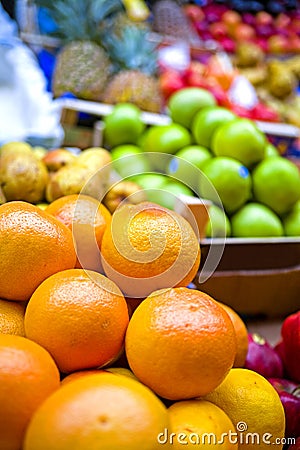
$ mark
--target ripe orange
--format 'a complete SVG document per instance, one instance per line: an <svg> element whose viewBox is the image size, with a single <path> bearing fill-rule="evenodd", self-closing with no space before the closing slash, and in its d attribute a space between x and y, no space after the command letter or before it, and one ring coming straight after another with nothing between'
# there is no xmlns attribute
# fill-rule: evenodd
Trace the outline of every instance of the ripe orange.
<svg viewBox="0 0 300 450"><path fill-rule="evenodd" d="M34 412L46 398L60 386L59 373L57 368L53 360L47 351L37 344L23 337L10 335L0 334L0 442L0 450L20 450L22 447L22 443L26 428Z"/></svg>
<svg viewBox="0 0 300 450"><path fill-rule="evenodd" d="M218 302L225 310L229 316L232 321L235 330L237 342L237 350L235 359L233 367L243 367L245 363L248 350L248 331L245 324L239 315L231 308L229 306L222 303Z"/></svg>
<svg viewBox="0 0 300 450"><path fill-rule="evenodd" d="M97 269L95 265L99 259L99 253L98 248L100 248L104 232L106 227L111 222L111 215L107 208L97 200L89 196L80 194L75 194L62 197L54 201L46 208L46 212L54 216L68 227L73 233L73 238L75 242L77 257L76 267L83 267L87 269ZM93 248L96 247L96 255L94 256ZM95 240L98 247L92 245Z"/></svg>
<svg viewBox="0 0 300 450"><path fill-rule="evenodd" d="M232 367L236 352L236 339L233 325L227 313L209 296L203 292L186 288L172 288L174 289L156 291L143 301L135 311L131 319L126 333L125 346L127 358L131 369L139 380L159 395L170 400L188 399L204 395L217 387L222 381Z"/></svg>
<svg viewBox="0 0 300 450"><path fill-rule="evenodd" d="M24 303L9 301L4 300L0 299L0 334L9 334L23 336L25 335L24 325L25 305Z"/></svg>
<svg viewBox="0 0 300 450"><path fill-rule="evenodd" d="M168 442L172 445L171 449L178 450L182 449L183 445L187 448L220 448L223 450L233 450L238 448L237 444L232 443L229 437L229 433L236 433L235 427L223 410L212 403L204 400L190 400L173 403L168 410L170 418L170 429L168 435L165 431L160 437L160 443ZM171 435L172 432L176 435Z"/></svg>
<svg viewBox="0 0 300 450"><path fill-rule="evenodd" d="M112 216L111 226L107 227L104 233L101 250L103 268L108 277L114 281L128 297L145 297L155 290L177 286L187 286L195 276L199 267L200 257L200 249L197 237L188 221L178 214L159 205L148 202L143 202L136 205L126 204L115 211Z"/></svg>
<svg viewBox="0 0 300 450"><path fill-rule="evenodd" d="M25 202L16 201L7 203L0 206L0 298L12 300L28 300L34 291L42 281L56 272L74 267L76 259L71 233L66 226L37 207Z"/></svg>
<svg viewBox="0 0 300 450"><path fill-rule="evenodd" d="M113 282L104 276L98 273L81 269L71 269L54 274L42 283L33 294L27 306L25 317L25 330L26 336L46 348L54 358L60 370L65 373L88 368L96 368L105 364L117 357L122 348L126 329L129 321L127 304L121 292Z"/></svg>
<svg viewBox="0 0 300 450"><path fill-rule="evenodd" d="M61 386L62 386L83 377L95 374L98 374L105 373L105 371L100 369L90 369L86 370L76 371L64 377L61 382Z"/></svg>
<svg viewBox="0 0 300 450"><path fill-rule="evenodd" d="M157 442L157 435L169 425L167 409L154 393L140 383L128 377L107 373L103 374L86 376L62 387L44 402L34 416L27 430L24 445L24 450L87 450L97 449L106 450L160 450L162 445Z"/></svg>

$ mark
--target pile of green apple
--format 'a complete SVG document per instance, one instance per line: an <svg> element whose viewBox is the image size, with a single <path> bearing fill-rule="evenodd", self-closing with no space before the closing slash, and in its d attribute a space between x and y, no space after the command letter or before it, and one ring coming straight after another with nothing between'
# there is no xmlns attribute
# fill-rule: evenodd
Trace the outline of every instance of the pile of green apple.
<svg viewBox="0 0 300 450"><path fill-rule="evenodd" d="M236 237L265 237L300 236L300 173L298 167L280 154L254 122L248 119L238 117L227 109L216 105L214 97L205 89L188 87L175 93L170 97L167 107L170 118L170 124L146 126L141 117L141 111L132 104L120 104L115 106L111 114L105 118L104 138L106 146L110 149L114 167L120 178L133 180L145 190L148 199L172 209L176 201L176 196L183 194L210 200L212 204L209 209L210 220L207 229L207 235L215 237L231 236Z"/></svg>

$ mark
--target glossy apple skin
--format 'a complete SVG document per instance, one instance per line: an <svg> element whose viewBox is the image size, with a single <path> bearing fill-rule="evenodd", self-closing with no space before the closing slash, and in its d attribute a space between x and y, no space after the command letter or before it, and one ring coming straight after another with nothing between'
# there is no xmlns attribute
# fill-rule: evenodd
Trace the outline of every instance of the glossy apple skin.
<svg viewBox="0 0 300 450"><path fill-rule="evenodd" d="M300 386L293 382L289 380L276 378L269 378L268 380L273 386L275 388L279 395L285 411L286 421L286 426L285 437L294 437L296 438L300 436Z"/></svg>
<svg viewBox="0 0 300 450"><path fill-rule="evenodd" d="M266 340L255 334L249 334L248 337L249 344L247 358L246 356L245 368L252 370L258 373L267 378L283 378L283 365L281 360L278 354L271 346Z"/></svg>
<svg viewBox="0 0 300 450"><path fill-rule="evenodd" d="M292 314L285 319L282 325L281 331L282 339L282 350L284 366L289 378L296 382L300 383L300 311Z"/></svg>

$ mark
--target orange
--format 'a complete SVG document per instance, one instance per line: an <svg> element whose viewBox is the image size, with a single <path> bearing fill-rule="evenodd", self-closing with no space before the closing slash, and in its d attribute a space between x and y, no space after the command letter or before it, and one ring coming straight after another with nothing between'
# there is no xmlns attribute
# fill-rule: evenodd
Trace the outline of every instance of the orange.
<svg viewBox="0 0 300 450"><path fill-rule="evenodd" d="M229 306L219 302L217 303L224 308L227 313L232 321L235 330L237 342L237 350L235 359L233 367L243 367L245 363L248 350L248 332L247 328L245 324L239 315Z"/></svg>
<svg viewBox="0 0 300 450"><path fill-rule="evenodd" d="M62 386L83 377L95 374L99 374L104 373L106 372L104 370L96 369L91 369L87 370L77 371L70 374L63 378L61 382L61 386Z"/></svg>
<svg viewBox="0 0 300 450"><path fill-rule="evenodd" d="M101 251L103 268L107 276L115 282L128 297L145 297L155 290L176 286L187 286L195 276L199 267L200 257L200 246L196 235L188 221L178 214L159 205L148 202L143 202L137 205L126 204L119 208L113 213L111 225L105 230L102 242Z"/></svg>
<svg viewBox="0 0 300 450"><path fill-rule="evenodd" d="M10 335L0 334L0 442L0 450L20 450L22 447L22 443L26 428L34 412L46 398L60 386L59 373L57 368L53 360L47 351L37 344L23 337Z"/></svg>
<svg viewBox="0 0 300 450"><path fill-rule="evenodd" d="M9 334L23 336L25 335L24 325L25 305L24 303L9 301L4 300L0 299L0 334Z"/></svg>
<svg viewBox="0 0 300 450"><path fill-rule="evenodd" d="M143 301L134 312L129 324L126 335L125 344L126 353L130 368L139 380L159 395L170 400L188 399L204 395L216 388L223 380L232 367L236 352L236 338L232 323L227 313L209 296L201 291L185 288L172 288L174 289L156 291Z"/></svg>
<svg viewBox="0 0 300 450"><path fill-rule="evenodd" d="M28 300L34 291L42 281L56 272L74 267L76 259L71 232L66 226L37 207L25 202L16 201L3 204L0 208L0 298L12 300Z"/></svg>
<svg viewBox="0 0 300 450"><path fill-rule="evenodd" d="M72 231L78 257L76 267L83 267L89 269L97 269L92 264L91 258L93 242L94 239L100 249L104 232L106 227L111 222L111 215L107 208L97 200L87 195L75 194L62 197L54 201L46 208L46 212L52 215L62 222ZM99 251L96 250L99 257ZM97 261L97 257L94 259Z"/></svg>
<svg viewBox="0 0 300 450"><path fill-rule="evenodd" d="M162 445L157 442L157 435L169 425L167 409L154 393L140 383L128 377L106 373L107 374L92 375L81 378L62 387L44 402L34 416L27 430L23 450L89 450L160 450Z"/></svg>
<svg viewBox="0 0 300 450"><path fill-rule="evenodd" d="M260 450L270 448L276 444L276 448L282 449L285 430L285 413L279 396L271 384L261 375L253 371L242 368L233 368L229 373L221 384L212 392L205 397L206 400L210 401L222 409L229 417L235 426L238 433L239 450L246 450L250 448L254 450Z"/></svg>
<svg viewBox="0 0 300 450"><path fill-rule="evenodd" d="M174 450L179 450L183 448L197 448L205 449L218 448L224 450L233 450L238 448L238 444L231 441L229 433L235 433L235 428L231 421L222 409L211 403L204 400L189 400L174 403L168 410L170 419L170 428L169 433L162 433L160 436L160 443L169 442ZM176 435L171 435L172 432Z"/></svg>
<svg viewBox="0 0 300 450"><path fill-rule="evenodd" d="M70 269L53 275L46 280L36 289L27 306L25 317L25 330L26 336L46 348L54 358L60 370L65 373L90 368L96 368L105 364L116 358L122 349L126 329L129 321L127 304L121 292L113 282L104 276L98 273L81 269Z"/></svg>

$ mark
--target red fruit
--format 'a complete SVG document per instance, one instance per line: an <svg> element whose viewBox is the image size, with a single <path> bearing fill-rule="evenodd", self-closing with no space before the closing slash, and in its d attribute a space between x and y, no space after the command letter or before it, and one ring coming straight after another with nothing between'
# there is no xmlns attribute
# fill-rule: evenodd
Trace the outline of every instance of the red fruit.
<svg viewBox="0 0 300 450"><path fill-rule="evenodd" d="M282 341L283 361L285 369L290 379L296 382L300 383L300 310L298 312L287 317L284 321L281 329Z"/></svg>
<svg viewBox="0 0 300 450"><path fill-rule="evenodd" d="M183 80L181 76L178 72L174 70L174 71L169 70L164 72L160 75L159 81L160 89L165 99L169 98L169 96L178 90L182 89L182 88L186 87L186 85Z"/></svg>
<svg viewBox="0 0 300 450"><path fill-rule="evenodd" d="M253 27L249 25L240 23L236 26L234 31L233 34L234 37L236 41L240 42L243 41L249 41L255 38L256 34L256 33Z"/></svg>
<svg viewBox="0 0 300 450"><path fill-rule="evenodd" d="M227 94L222 88L218 86L214 86L209 88L210 91L214 96L219 106L223 106L224 107L229 108L230 104L230 101Z"/></svg>
<svg viewBox="0 0 300 450"><path fill-rule="evenodd" d="M189 4L184 6L184 11L186 15L192 22L201 21L204 19L204 13L200 7L196 5Z"/></svg>
<svg viewBox="0 0 300 450"><path fill-rule="evenodd" d="M232 39L228 37L225 37L219 40L219 41L222 47L226 52L230 53L234 53L236 49L236 42Z"/></svg>
<svg viewBox="0 0 300 450"><path fill-rule="evenodd" d="M264 121L271 122L279 122L280 120L279 114L274 110L272 108L261 103L258 103L252 110L252 115L254 120Z"/></svg>
<svg viewBox="0 0 300 450"><path fill-rule="evenodd" d="M258 373L267 378L273 377L274 378L281 378L283 375L283 365L281 359L275 351L271 346L265 339L260 336L256 334L249 334L248 338L249 338L248 354L247 355L245 364L245 368L252 370Z"/></svg>
<svg viewBox="0 0 300 450"><path fill-rule="evenodd" d="M260 25L271 25L273 22L273 17L268 13L264 11L261 11L257 13L256 18L256 23Z"/></svg>
<svg viewBox="0 0 300 450"><path fill-rule="evenodd" d="M295 444L293 444L287 448L289 449L287 450L300 450L300 438L299 436L296 440Z"/></svg>
<svg viewBox="0 0 300 450"><path fill-rule="evenodd" d="M288 48L289 44L288 40L285 36L281 35L278 34L270 37L267 42L268 44L268 51L271 53L278 54L282 54L286 52Z"/></svg>
<svg viewBox="0 0 300 450"><path fill-rule="evenodd" d="M286 424L285 437L296 437L300 436L300 386L288 380L275 378L269 378L268 382L269 381L277 391L279 395L285 411L286 420Z"/></svg>
<svg viewBox="0 0 300 450"><path fill-rule="evenodd" d="M240 14L232 10L227 10L222 16L222 21L227 25L229 30L233 29L237 24L241 23L241 18Z"/></svg>
<svg viewBox="0 0 300 450"><path fill-rule="evenodd" d="M277 28L286 29L289 27L291 20L291 18L287 15L283 13L280 13L275 20L275 24Z"/></svg>
<svg viewBox="0 0 300 450"><path fill-rule="evenodd" d="M256 19L254 15L250 13L245 13L244 15L243 13L242 19L243 23L254 26L256 22Z"/></svg>
<svg viewBox="0 0 300 450"><path fill-rule="evenodd" d="M252 110L250 110L238 105L231 102L230 103L229 109L237 115L237 116L250 119L253 120Z"/></svg>
<svg viewBox="0 0 300 450"><path fill-rule="evenodd" d="M227 28L225 24L221 22L217 22L210 25L209 28L211 34L214 39L219 40L227 36Z"/></svg>

